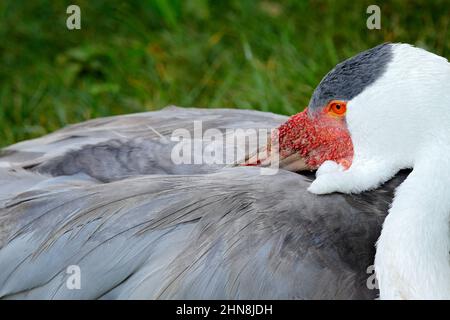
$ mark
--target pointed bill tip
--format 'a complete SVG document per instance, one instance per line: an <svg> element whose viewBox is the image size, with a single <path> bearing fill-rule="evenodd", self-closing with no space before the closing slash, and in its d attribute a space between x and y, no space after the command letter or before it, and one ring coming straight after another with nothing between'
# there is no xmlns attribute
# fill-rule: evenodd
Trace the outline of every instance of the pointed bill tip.
<svg viewBox="0 0 450 320"><path fill-rule="evenodd" d="M266 146L262 148L256 153L250 156L242 163L238 165L245 166L257 166L267 168L267 167L274 168L278 168L294 172L305 171L313 170L300 155L296 152L292 153L287 156L282 157L278 152L270 152L270 146Z"/></svg>

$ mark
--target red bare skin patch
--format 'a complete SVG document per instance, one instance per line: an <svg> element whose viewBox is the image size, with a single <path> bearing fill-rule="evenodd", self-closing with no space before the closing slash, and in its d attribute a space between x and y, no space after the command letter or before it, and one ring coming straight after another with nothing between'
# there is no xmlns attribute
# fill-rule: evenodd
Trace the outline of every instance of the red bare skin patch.
<svg viewBox="0 0 450 320"><path fill-rule="evenodd" d="M307 109L293 116L285 123L280 126L278 134L279 138L280 156L285 157L297 151L300 155L311 168L316 169L325 161L330 160L337 162L347 169L351 165L353 157L353 146L349 132L346 126L345 119L331 116L325 111L315 115L309 115Z"/></svg>

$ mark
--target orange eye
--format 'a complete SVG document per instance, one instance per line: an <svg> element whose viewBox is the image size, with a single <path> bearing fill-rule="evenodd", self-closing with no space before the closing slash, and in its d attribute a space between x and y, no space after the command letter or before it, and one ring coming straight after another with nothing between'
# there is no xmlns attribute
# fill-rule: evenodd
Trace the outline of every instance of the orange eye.
<svg viewBox="0 0 450 320"><path fill-rule="evenodd" d="M341 116L345 115L346 111L346 107L347 103L344 101L332 100L328 105L328 113L335 114L333 115Z"/></svg>

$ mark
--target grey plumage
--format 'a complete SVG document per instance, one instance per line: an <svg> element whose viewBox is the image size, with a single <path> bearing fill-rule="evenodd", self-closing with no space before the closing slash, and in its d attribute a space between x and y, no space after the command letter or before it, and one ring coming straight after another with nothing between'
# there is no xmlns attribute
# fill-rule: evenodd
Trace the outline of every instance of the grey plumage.
<svg viewBox="0 0 450 320"><path fill-rule="evenodd" d="M288 117L269 113L256 112L249 110L180 108L172 106L158 111L97 119L73 125L41 138L25 141L4 149L0 155L0 166L16 167L30 169L43 173L49 173L55 175L69 175L79 172L90 174L103 181L108 181L131 175L160 173L177 174L198 172L203 173L215 170L219 166L181 165L173 165L170 156L174 143L170 138L173 131L182 128L187 130L194 137L194 121L201 121L203 132L209 129L214 128L226 133L226 129L269 129L274 128L286 121Z"/></svg>
<svg viewBox="0 0 450 320"><path fill-rule="evenodd" d="M332 100L343 100L348 101L354 98L368 86L372 84L383 74L386 69L387 65L392 59L392 44L385 43L358 54L338 64L324 77L316 88L309 103L309 111L312 112L319 110L325 106Z"/></svg>
<svg viewBox="0 0 450 320"><path fill-rule="evenodd" d="M395 188L406 177L404 172L378 190L360 195L331 195L319 197L306 192L310 179L302 175L281 170L276 176L262 176L256 167L225 168L218 166L201 166L180 170L165 163L170 145L162 143L174 128L191 126L193 120L203 120L207 127L273 127L284 121L285 117L253 111L181 109L172 108L157 112L96 120L68 128L37 140L9 147L0 161L13 167L0 169L0 298L146 299L166 298L197 299L203 298L246 299L266 298L307 299L331 298L336 299L374 298L377 292L366 287L367 267L373 263L374 247ZM69 290L66 286L68 265L78 265L81 269L81 290ZM111 130L122 135L118 140ZM153 128L144 127L149 122ZM3 182L12 183L7 188ZM95 146L104 151L99 153Z"/></svg>

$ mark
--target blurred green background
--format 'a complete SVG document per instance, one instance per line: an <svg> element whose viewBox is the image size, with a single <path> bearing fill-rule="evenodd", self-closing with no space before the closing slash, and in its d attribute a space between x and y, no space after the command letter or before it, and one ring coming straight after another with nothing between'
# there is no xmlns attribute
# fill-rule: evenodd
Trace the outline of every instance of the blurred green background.
<svg viewBox="0 0 450 320"><path fill-rule="evenodd" d="M38 0L34 1L0 0L0 146L45 134L65 125L96 117L158 109L170 104L185 106L249 108L292 115L305 107L314 88L323 76L339 61L385 41L406 42L417 45L449 58L450 54L450 35L448 31L450 19L450 0L384 1L347 1L341 0L319 1L253 1L249 0L211 1L204 0L190 1L173 0L133 1L80 0L62 1ZM81 7L81 30L69 31L66 27L66 7L75 3ZM382 20L381 30L368 30L366 9L371 3L381 6Z"/></svg>

